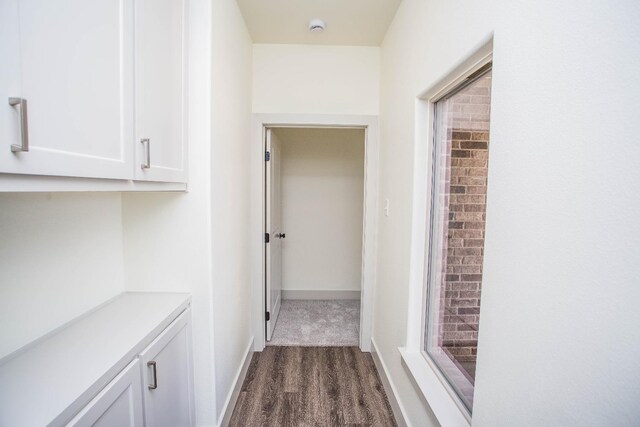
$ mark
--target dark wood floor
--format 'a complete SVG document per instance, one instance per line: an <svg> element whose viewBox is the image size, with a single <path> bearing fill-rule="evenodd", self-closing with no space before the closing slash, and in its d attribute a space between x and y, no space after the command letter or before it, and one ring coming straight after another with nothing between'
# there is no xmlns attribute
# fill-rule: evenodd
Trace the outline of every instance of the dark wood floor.
<svg viewBox="0 0 640 427"><path fill-rule="evenodd" d="M361 353L358 347L266 347L264 351L253 356L230 422L231 427L272 426L397 426L385 393L370 353Z"/></svg>

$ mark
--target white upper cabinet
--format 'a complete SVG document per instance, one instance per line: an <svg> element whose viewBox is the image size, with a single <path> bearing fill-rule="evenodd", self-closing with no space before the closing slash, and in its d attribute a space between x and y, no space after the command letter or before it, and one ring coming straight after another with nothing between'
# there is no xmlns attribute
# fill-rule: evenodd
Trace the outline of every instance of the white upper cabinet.
<svg viewBox="0 0 640 427"><path fill-rule="evenodd" d="M11 146L20 144L19 122L18 107L13 107L8 104L9 97L17 97L21 95L20 72L19 64L20 59L18 8L18 0L0 0L0 58L2 58L0 69L0 152L0 168L5 169L6 158L11 158Z"/></svg>
<svg viewBox="0 0 640 427"><path fill-rule="evenodd" d="M187 0L136 0L135 29L136 109L136 156L135 179L140 180L178 182L186 182L187 176L187 83Z"/></svg>
<svg viewBox="0 0 640 427"><path fill-rule="evenodd" d="M0 0L0 53L3 65L0 74L0 124L2 129L0 144L0 172L21 174L126 179L131 179L133 166L134 115L133 48L133 0L67 0L63 2L44 0ZM14 106L10 105L9 98L14 98ZM21 99L27 103L17 103Z"/></svg>
<svg viewBox="0 0 640 427"><path fill-rule="evenodd" d="M67 177L117 179L126 190L164 188L170 183L187 187L187 102L188 0L67 0L63 2L47 0L0 0L0 146L0 181L0 191L20 191L29 184L29 191L49 191L49 182ZM86 180L85 190L104 189L105 181ZM39 175L40 182L35 179L24 175ZM67 189L75 183L66 180Z"/></svg>

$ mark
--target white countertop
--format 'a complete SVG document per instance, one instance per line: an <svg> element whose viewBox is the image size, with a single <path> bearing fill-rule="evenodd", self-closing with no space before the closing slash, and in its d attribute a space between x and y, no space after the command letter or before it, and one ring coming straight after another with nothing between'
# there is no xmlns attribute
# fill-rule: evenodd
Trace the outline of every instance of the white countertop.
<svg viewBox="0 0 640 427"><path fill-rule="evenodd" d="M190 295L185 293L148 293L126 292L59 331L13 357L0 362L0 426L43 426L50 423L61 424L68 420L88 402L190 304Z"/></svg>

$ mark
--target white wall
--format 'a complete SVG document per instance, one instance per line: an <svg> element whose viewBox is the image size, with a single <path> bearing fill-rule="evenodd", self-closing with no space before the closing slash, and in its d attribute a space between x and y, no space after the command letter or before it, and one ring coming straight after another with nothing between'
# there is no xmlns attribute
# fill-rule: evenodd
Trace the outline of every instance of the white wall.
<svg viewBox="0 0 640 427"><path fill-rule="evenodd" d="M0 194L0 358L60 326L124 290L121 225L121 203L119 194L61 194L41 193L37 194Z"/></svg>
<svg viewBox="0 0 640 427"><path fill-rule="evenodd" d="M255 44L253 48L253 113L304 113L327 114L378 114L379 104L380 49L376 47L325 46L313 45L267 45Z"/></svg>
<svg viewBox="0 0 640 427"><path fill-rule="evenodd" d="M273 130L281 142L282 225L287 238L283 240L283 253L282 284L283 290L326 291L359 291L361 286L364 179L364 130L354 129L302 129L290 128Z"/></svg>
<svg viewBox="0 0 640 427"><path fill-rule="evenodd" d="M640 96L640 58L638 54L640 8L636 2L488 2L403 0L382 46L381 148L380 198L391 200L390 217L380 216L378 278L376 297L374 336L411 425L437 425L429 406L421 399L400 362L397 347L404 345L409 261L415 97L436 82L495 30L493 85L485 262L473 425L481 426L632 425L640 418L640 373L637 362L640 357L640 310L636 309L640 294L640 223L636 220L640 202L634 195L640 193L640 172L636 144L637 100Z"/></svg>
<svg viewBox="0 0 640 427"><path fill-rule="evenodd" d="M212 261L214 300L216 399L219 417L236 375L243 362L252 334L251 327L250 248L249 218L250 202L250 161L252 48L250 36L235 0L212 1L214 14L213 55L213 107L211 167L212 181L211 218ZM262 236L252 236L258 240Z"/></svg>
<svg viewBox="0 0 640 427"><path fill-rule="evenodd" d="M206 74L209 64L203 64L203 78L210 81L212 98L210 116L199 117L193 125L195 136L190 142L189 167L189 192L185 194L133 194L124 196L125 244L127 264L127 284L130 289L165 290L186 290L193 294L194 343L198 425L218 424L238 371L242 364L251 339L249 245L247 226L249 219L249 178L248 159L251 101L251 40L234 0L211 2L212 10L205 8L200 13L211 13L213 20L211 75ZM212 125L203 132L200 126ZM200 89L195 93L207 98Z"/></svg>
<svg viewBox="0 0 640 427"><path fill-rule="evenodd" d="M189 194L127 195L124 200L125 239L127 259L128 287L138 289L188 290L193 294L194 342L198 426L218 423L232 388L237 371L241 367L251 338L250 325L250 286L247 224L249 219L249 180L248 157L251 103L251 41L235 1L227 0L211 3L212 11L203 2L201 13L212 13L212 74L201 77L211 81L212 105L210 114L212 127L203 132L200 126L207 126L209 117L199 117L193 125L197 136L190 141ZM204 74L208 69L208 64L202 64ZM195 91L208 100L208 95Z"/></svg>
<svg viewBox="0 0 640 427"><path fill-rule="evenodd" d="M208 183L191 179L194 175L195 163L190 160L190 192L186 194L123 194L123 226L126 280L126 286L128 291L145 291L188 292L192 294L192 307L196 413L197 425L211 425L215 415L214 394L212 295L210 262L211 250L209 236L209 206ZM190 145L193 155L202 150Z"/></svg>
<svg viewBox="0 0 640 427"><path fill-rule="evenodd" d="M223 19L218 14L214 14L207 0L191 0L191 25L197 25L192 47L198 54L191 57L190 70L189 174L188 193L142 194L138 193L124 194L122 205L126 282L127 290L142 291L183 291L192 293L193 344L196 410L196 423L200 426L216 425L216 397L218 392L214 367L217 354L214 350L214 285L212 277L211 204L212 195L211 176L211 65L209 61L211 50L211 35L208 29L211 20Z"/></svg>

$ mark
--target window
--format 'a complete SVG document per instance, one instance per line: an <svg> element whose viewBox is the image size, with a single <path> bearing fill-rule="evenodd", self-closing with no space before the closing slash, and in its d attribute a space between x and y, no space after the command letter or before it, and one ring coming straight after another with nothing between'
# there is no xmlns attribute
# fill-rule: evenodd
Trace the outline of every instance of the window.
<svg viewBox="0 0 640 427"><path fill-rule="evenodd" d="M428 226L429 236L426 269L427 298L423 348L470 412L473 402L484 249L484 236L486 203L491 85L491 67L489 63L473 74L462 83L435 102L433 122L434 126L431 209Z"/></svg>

